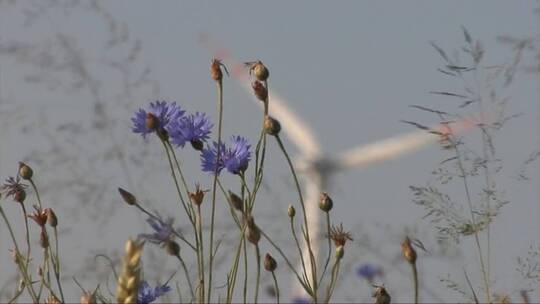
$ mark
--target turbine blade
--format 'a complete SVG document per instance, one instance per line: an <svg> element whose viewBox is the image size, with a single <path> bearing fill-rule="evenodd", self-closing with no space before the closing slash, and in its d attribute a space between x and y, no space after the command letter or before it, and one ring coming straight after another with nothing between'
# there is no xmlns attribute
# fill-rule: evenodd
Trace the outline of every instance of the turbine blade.
<svg viewBox="0 0 540 304"><path fill-rule="evenodd" d="M280 122L283 131L287 137L297 148L303 156L316 158L320 153L321 148L315 135L312 131L308 124L299 117L276 92L269 90L269 114ZM226 61L231 70L231 74L242 86L259 106L264 106L261 102L255 98L252 92L251 83L247 70L242 63L236 60L227 49L217 47L215 42L206 34L201 34L199 38L200 43L212 53L214 57Z"/></svg>
<svg viewBox="0 0 540 304"><path fill-rule="evenodd" d="M472 120L464 119L454 123L450 126L447 124L440 124L431 128L426 128L432 131L420 130L379 141L369 144L359 146L351 149L341 154L337 160L338 167L342 169L361 168L379 162L395 158L402 155L416 151L427 145L441 140L441 136L450 135L455 135L463 132L471 128L475 125Z"/></svg>

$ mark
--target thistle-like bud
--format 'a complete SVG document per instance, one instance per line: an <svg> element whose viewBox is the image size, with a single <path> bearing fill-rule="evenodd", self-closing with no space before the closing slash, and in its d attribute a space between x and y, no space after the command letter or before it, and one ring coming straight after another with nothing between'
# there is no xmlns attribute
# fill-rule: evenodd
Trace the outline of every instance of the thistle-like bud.
<svg viewBox="0 0 540 304"><path fill-rule="evenodd" d="M401 244L401 250L404 257L410 264L416 264L417 254L412 245L410 240L407 236L404 241Z"/></svg>
<svg viewBox="0 0 540 304"><path fill-rule="evenodd" d="M202 141L198 140L191 140L190 142L193 148L198 151L202 151L204 147L204 145Z"/></svg>
<svg viewBox="0 0 540 304"><path fill-rule="evenodd" d="M26 164L22 162L19 162L19 176L25 180L29 180L32 178L33 174L33 170Z"/></svg>
<svg viewBox="0 0 540 304"><path fill-rule="evenodd" d="M223 75L221 68L222 64L219 59L214 58L211 62L210 73L212 79L216 81L222 81Z"/></svg>
<svg viewBox="0 0 540 304"><path fill-rule="evenodd" d="M321 195L319 203L319 207L322 211L327 212L331 211L333 207L333 201L329 195L325 192L324 191Z"/></svg>
<svg viewBox="0 0 540 304"><path fill-rule="evenodd" d="M137 200L135 196L129 192L121 188L118 188L118 190L121 196L125 202L129 205L135 205L137 202Z"/></svg>
<svg viewBox="0 0 540 304"><path fill-rule="evenodd" d="M61 301L53 295L51 293L47 299L46 299L45 303L48 304L61 304Z"/></svg>
<svg viewBox="0 0 540 304"><path fill-rule="evenodd" d="M255 62L251 65L250 71L259 81L263 81L267 80L269 76L269 72L266 66L260 60Z"/></svg>
<svg viewBox="0 0 540 304"><path fill-rule="evenodd" d="M49 247L49 241L48 236L45 230L46 229L42 229L40 236L40 242L39 242L41 247L45 249Z"/></svg>
<svg viewBox="0 0 540 304"><path fill-rule="evenodd" d="M341 245L336 248L336 258L337 260L341 260L343 258L344 254L344 247L345 246Z"/></svg>
<svg viewBox="0 0 540 304"><path fill-rule="evenodd" d="M169 135L167 131L161 128L156 130L156 133L161 140L165 142L169 140Z"/></svg>
<svg viewBox="0 0 540 304"><path fill-rule="evenodd" d="M288 215L290 218L294 218L295 214L296 216L296 212L295 208L291 205L289 205L288 210Z"/></svg>
<svg viewBox="0 0 540 304"><path fill-rule="evenodd" d="M158 129L159 125L159 118L155 116L155 115L151 113L147 113L145 121L146 128L152 131Z"/></svg>
<svg viewBox="0 0 540 304"><path fill-rule="evenodd" d="M58 223L58 220L55 213L54 212L51 208L46 208L45 211L47 215L47 222L52 228L57 227Z"/></svg>
<svg viewBox="0 0 540 304"><path fill-rule="evenodd" d="M165 243L164 247L166 251L169 255L177 257L178 256L179 256L180 251L180 247L178 243L172 240L170 240Z"/></svg>
<svg viewBox="0 0 540 304"><path fill-rule="evenodd" d="M372 296L374 299L375 297L375 304L390 304L391 302L391 298L384 286L373 286L376 287L376 288Z"/></svg>
<svg viewBox="0 0 540 304"><path fill-rule="evenodd" d="M14 201L15 201L22 204L26 198L26 191L22 189L18 189L13 196Z"/></svg>
<svg viewBox="0 0 540 304"><path fill-rule="evenodd" d="M275 259L269 254L268 253L265 255L264 266L265 270L272 272L277 268L277 263Z"/></svg>
<svg viewBox="0 0 540 304"><path fill-rule="evenodd" d="M274 136L278 135L281 130L281 126L278 120L277 120L272 117L268 116L266 116L264 122L264 129L267 134Z"/></svg>
<svg viewBox="0 0 540 304"><path fill-rule="evenodd" d="M96 301L95 293L91 293L86 291L84 291L80 299L80 304L94 304L98 303Z"/></svg>
<svg viewBox="0 0 540 304"><path fill-rule="evenodd" d="M43 276L43 268L40 266L38 266L37 271L38 276L41 277Z"/></svg>
<svg viewBox="0 0 540 304"><path fill-rule="evenodd" d="M247 219L246 237L252 244L257 245L260 240L261 236L260 230L256 224L255 223L253 217L249 216Z"/></svg>
<svg viewBox="0 0 540 304"><path fill-rule="evenodd" d="M194 204L199 207L202 203L204 199L204 197L205 193L209 190L203 190L201 189L199 183L198 185L197 183L195 192L190 192L189 195L192 202Z"/></svg>
<svg viewBox="0 0 540 304"><path fill-rule="evenodd" d="M252 88L256 97L260 100L264 102L267 100L268 95L268 91L266 87L259 81L254 81L252 84Z"/></svg>
<svg viewBox="0 0 540 304"><path fill-rule="evenodd" d="M237 195L231 191L229 189L229 196L231 204L236 210L243 212L243 202L241 198Z"/></svg>

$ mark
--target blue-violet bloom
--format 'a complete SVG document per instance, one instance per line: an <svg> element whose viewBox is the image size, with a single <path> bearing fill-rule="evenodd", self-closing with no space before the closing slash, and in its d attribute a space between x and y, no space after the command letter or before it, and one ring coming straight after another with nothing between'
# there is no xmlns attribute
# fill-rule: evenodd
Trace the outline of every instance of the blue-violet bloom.
<svg viewBox="0 0 540 304"><path fill-rule="evenodd" d="M140 108L135 114L132 118L133 126L132 131L135 133L139 133L145 138L147 134L151 133L157 130L166 130L170 123L179 119L184 115L185 111L181 109L181 107L174 102L170 103L164 101L150 102L150 107L148 111ZM151 129L147 126L147 118L151 113L157 120L158 125L155 128Z"/></svg>
<svg viewBox="0 0 540 304"><path fill-rule="evenodd" d="M246 170L251 157L250 146L248 143L247 139L240 136L234 136L231 138L232 142L232 147L227 147L222 143L220 143L219 153L220 151L219 163L217 162L218 156L217 158L218 143L214 142L212 147L209 147L203 150L201 156L202 166L202 170L206 172L215 172L217 166L217 171L218 173L225 168L232 174L238 174Z"/></svg>
<svg viewBox="0 0 540 304"><path fill-rule="evenodd" d="M159 285L154 288L151 287L146 281L142 281L139 286L137 301L138 304L148 304L153 302L163 295L172 289L167 284Z"/></svg>
<svg viewBox="0 0 540 304"><path fill-rule="evenodd" d="M151 226L155 233L149 234L139 234L138 238L145 240L151 243L159 245L165 243L173 238L176 233L173 227L173 223L174 219L171 217L165 221L159 217L150 217L145 221Z"/></svg>
<svg viewBox="0 0 540 304"><path fill-rule="evenodd" d="M367 279L365 280L371 281L373 280L375 276L379 275L381 272L380 268L371 264L367 263L360 265L357 269L357 275L362 278Z"/></svg>
<svg viewBox="0 0 540 304"><path fill-rule="evenodd" d="M213 126L206 114L197 112L191 115L182 117L169 123L166 129L168 132L172 143L183 148L186 142L190 142L195 149L201 150L203 142L206 142Z"/></svg>

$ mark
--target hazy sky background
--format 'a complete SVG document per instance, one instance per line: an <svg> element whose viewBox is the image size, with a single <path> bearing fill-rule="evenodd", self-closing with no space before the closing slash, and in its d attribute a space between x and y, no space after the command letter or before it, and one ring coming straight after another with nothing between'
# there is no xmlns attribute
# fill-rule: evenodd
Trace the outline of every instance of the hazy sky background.
<svg viewBox="0 0 540 304"><path fill-rule="evenodd" d="M286 99L291 107L313 128L326 152L331 155L358 145L413 130L399 120L413 120L428 124L436 123L435 117L410 109L411 103L453 111L458 103L450 98L433 95L428 91L463 90L458 81L436 71L444 63L428 42L434 41L450 53L463 45L461 26L465 26L475 39L480 39L486 50L484 65L496 65L509 61L514 53L495 39L501 34L520 38L536 36L540 33L537 1L477 1L473 2L389 1L292 2L214 1L115 1L103 3L111 16L127 25L131 34L142 42L141 61L149 66L159 89L134 92L129 100L116 101L114 89L119 79L101 68L100 54L108 29L93 14L75 13L67 17L62 10L52 10L34 26L23 26L21 8L29 3L8 4L0 2L0 45L13 39L29 43L42 42L59 32L72 37L90 64L90 69L106 91L102 96L109 119L113 120L113 138L124 140L121 149L132 156L144 145L149 152L139 156L150 159L156 164L149 173L130 163L130 172L142 182L137 194L156 202L155 208L165 214L174 198L162 152L155 139L145 142L130 132L130 117L135 110L156 99L176 100L190 111L205 111L215 118L215 87L208 75L211 53L197 41L201 33L207 33L243 61L261 59L270 69L270 87ZM507 125L496 137L497 150L507 169L499 181L510 204L504 207L492 226L495 288L497 293L510 293L521 288L516 271L516 257L524 255L531 244L537 246L540 239L540 201L538 163L531 167L531 181L517 182L513 175L529 154L540 147L540 98L539 75L519 73L512 86L504 93L511 98L509 111L525 114ZM335 176L331 191L335 204L334 221L343 221L346 227L362 227L352 231L353 235L369 234L374 242L399 255L399 242L405 226L417 228L419 238L427 244L434 245L432 229L422 217L425 211L412 203L409 185L424 185L438 162L444 158L439 147L433 146L420 152L359 171L352 170ZM24 81L28 69L11 56L0 53L0 123L0 174L3 179L15 173L17 161L23 159L33 164L31 152L52 139L40 136L41 132L53 134L42 128L78 121L84 128L89 128L93 107L87 90L68 92ZM62 218L62 225L71 225L62 241L65 257L73 272L96 253L121 250L125 239L147 229L142 217L122 206L98 226L82 212ZM295 197L286 166L274 144L269 151L268 186L261 200L261 222L269 225L276 220L287 221L283 214L287 206ZM225 135L242 134L256 141L261 111L234 79L225 79ZM452 272L461 283L461 267L465 265L480 287L474 255L465 252L465 259L427 259L421 270L427 272L424 282L446 299L461 299L438 283L437 276ZM110 193L92 205L92 217L111 210L110 206L119 203L114 188L131 183L119 173L116 163L86 162L80 176L90 175L105 181ZM357 289L340 288L336 292L336 299L368 299L370 288L352 275L343 284ZM396 302L409 300L408 277L388 268L387 286L394 287ZM7 281L13 270L7 255L8 236L3 227L0 231L0 285ZM81 149L69 150L82 156L98 151L102 137L87 135L84 139L70 138ZM199 159L190 151L179 153L185 158L186 170L194 175L194 180L210 186L210 177L198 173ZM350 257L361 256L351 266L368 261L383 265L373 254L351 245ZM87 202L78 201L76 195L62 194L73 211ZM51 179L75 168L63 168L60 161L55 172L48 171ZM48 189L44 199L54 207L56 196ZM99 283L90 277L84 278L89 289ZM531 54L526 55L522 65L534 65ZM462 251L473 250L467 238ZM19 210L12 206L6 209L18 216ZM407 274L408 266L398 262L399 267ZM70 76L60 75L59 79L73 80ZM33 165L39 177L40 165Z"/></svg>

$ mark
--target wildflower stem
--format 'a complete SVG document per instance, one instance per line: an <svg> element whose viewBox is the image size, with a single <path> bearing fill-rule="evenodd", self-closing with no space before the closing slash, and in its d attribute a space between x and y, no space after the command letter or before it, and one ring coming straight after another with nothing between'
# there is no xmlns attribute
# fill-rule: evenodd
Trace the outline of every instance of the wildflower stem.
<svg viewBox="0 0 540 304"><path fill-rule="evenodd" d="M165 141L169 149L170 150L176 165L178 172L186 193L186 197L190 198L189 197L189 188L184 177L180 164L176 156L176 154L173 147L172 146L169 141ZM188 203L187 205L190 212L188 216L193 217L194 215L194 211L192 205Z"/></svg>
<svg viewBox="0 0 540 304"><path fill-rule="evenodd" d="M300 276L295 268L281 249L261 228L261 235L266 238L271 245L278 251L290 269L296 276L298 280L308 294L312 295L313 291L309 284L309 279L307 285L304 281Z"/></svg>
<svg viewBox="0 0 540 304"><path fill-rule="evenodd" d="M37 199L40 211L42 209L42 205L38 189L37 188L37 187L34 182L33 179L29 179L30 183L36 194Z"/></svg>
<svg viewBox="0 0 540 304"><path fill-rule="evenodd" d="M329 264L331 257L332 247L330 235L331 225L330 217L329 212L326 212L327 233L328 245L328 257L327 257L323 271L319 280L319 285L321 285L322 281L323 280Z"/></svg>
<svg viewBox="0 0 540 304"><path fill-rule="evenodd" d="M38 303L38 298L33 288L31 279L28 274L28 269L24 266L22 262L18 262L17 265L22 276L26 287L34 303ZM14 233L5 213L1 205L0 206L0 212L7 226L15 248L16 259L20 259L20 251L18 246L16 240Z"/></svg>
<svg viewBox="0 0 540 304"><path fill-rule="evenodd" d="M203 242L202 219L200 205L197 205L197 217L198 231L199 245L197 253L198 255L199 278L199 292L198 303L204 303L205 294L204 287L205 278L204 271L204 255Z"/></svg>
<svg viewBox="0 0 540 304"><path fill-rule="evenodd" d="M273 278L276 294L277 304L281 303L280 302L280 295L278 283L276 276L274 271L271 272Z"/></svg>
<svg viewBox="0 0 540 304"><path fill-rule="evenodd" d="M243 298L243 303L247 303L247 296L248 276L248 267L247 248L246 244L247 245L245 237L244 237L243 242L243 246L244 266L244 271Z"/></svg>
<svg viewBox="0 0 540 304"><path fill-rule="evenodd" d="M304 276L307 278L307 270L305 265L304 256L299 242L296 234L293 217L291 217L290 220L291 231L296 244L297 248L299 252L301 262ZM308 283L309 285L309 280Z"/></svg>
<svg viewBox="0 0 540 304"><path fill-rule="evenodd" d="M257 268L256 283L255 292L254 303L258 303L258 298L260 283L261 262L260 251L258 244L255 245L255 249L257 264Z"/></svg>
<svg viewBox="0 0 540 304"><path fill-rule="evenodd" d="M54 227L55 250L54 256L52 253L52 248L51 251L51 260L53 264L53 268L55 276L56 281L61 298L62 302L65 302L63 291L61 284L60 275L60 269L59 248L59 243L58 232L57 227Z"/></svg>
<svg viewBox="0 0 540 304"><path fill-rule="evenodd" d="M414 303L417 304L418 304L419 294L419 288L418 273L416 263L411 263L411 265L413 273L414 294Z"/></svg>
<svg viewBox="0 0 540 304"><path fill-rule="evenodd" d="M313 300L317 303L317 284L316 263L311 244L309 232L309 228L308 224L306 211L301 189L298 178L291 160L287 152L279 135L275 136L279 146L286 158L292 173L300 200L303 215L305 230L305 238L310 257L313 293Z"/></svg>
<svg viewBox="0 0 540 304"><path fill-rule="evenodd" d="M213 267L213 244L214 232L215 214L217 182L219 171L219 164L221 160L221 144L223 117L223 90L222 79L216 80L218 91L218 141L216 159L216 166L214 172L214 176L212 190L212 207L211 216L210 233L209 266L208 273L209 271L208 280L208 298L207 302L211 303L211 295Z"/></svg>
<svg viewBox="0 0 540 304"><path fill-rule="evenodd" d="M331 280L327 288L327 295L325 301L325 303L329 303L336 285L337 280L339 271L340 263L340 259L336 259L332 268L332 271Z"/></svg>
<svg viewBox="0 0 540 304"><path fill-rule="evenodd" d="M189 219L193 226L195 225L192 217L190 212L189 211L187 206L180 189L177 177L174 170L174 166L171 157L170 152L164 140L161 140L162 143L166 153L171 171L171 174L173 178L176 189L182 205Z"/></svg>
<svg viewBox="0 0 540 304"><path fill-rule="evenodd" d="M187 268L185 263L180 254L176 255L176 256L180 262L182 267L184 271L185 277L189 287L192 300L189 301L191 302L195 297L194 292L191 281L189 276L189 272Z"/></svg>
<svg viewBox="0 0 540 304"><path fill-rule="evenodd" d="M28 218L26 209L24 204L22 203L20 203L22 209L25 225L26 238L27 248L27 252L25 261L26 265L25 267L27 268L28 267L31 253L30 236L29 233Z"/></svg>
<svg viewBox="0 0 540 304"><path fill-rule="evenodd" d="M244 243L245 237L244 231L246 226L244 225L240 230L241 234L240 235L240 239L236 252L233 265L230 271L229 272L229 279L233 281L228 285L228 294L227 303L232 303L232 299L234 292L239 264L240 254L241 254Z"/></svg>
<svg viewBox="0 0 540 304"><path fill-rule="evenodd" d="M468 183L467 174L465 171L463 163L460 152L457 146L457 144L453 144L457 159L459 168L460 169L464 185L467 201L471 216L472 223L474 227L474 233L475 241L478 251L480 263L480 267L483 275L484 283L486 290L486 294L487 302L491 304L491 298L490 294L489 281L487 275L483 257L482 249L480 243L478 233L476 226L476 221L472 205L472 202Z"/></svg>

